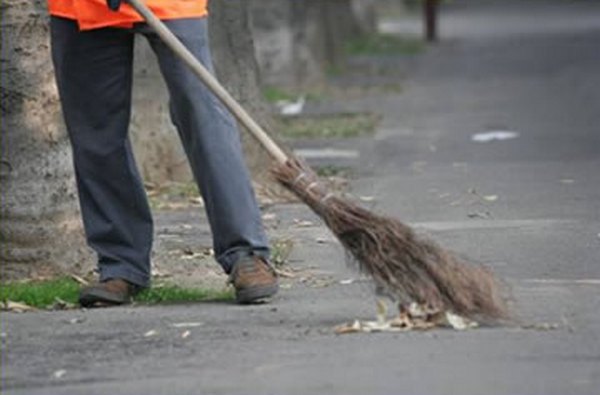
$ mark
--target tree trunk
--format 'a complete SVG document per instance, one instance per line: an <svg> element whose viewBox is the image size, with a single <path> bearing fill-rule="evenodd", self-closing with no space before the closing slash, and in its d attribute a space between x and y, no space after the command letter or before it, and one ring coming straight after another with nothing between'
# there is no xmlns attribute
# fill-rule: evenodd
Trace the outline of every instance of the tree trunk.
<svg viewBox="0 0 600 395"><path fill-rule="evenodd" d="M247 0L234 0L220 1L209 1L210 11L209 26L211 46L217 77L226 88L258 122L262 126L273 134L274 128L274 123L260 89L258 66L256 61L253 37L250 27L249 12L249 5ZM272 162L269 156L247 132L242 129L240 130L247 162L254 179L262 183L271 182L268 171Z"/></svg>
<svg viewBox="0 0 600 395"><path fill-rule="evenodd" d="M360 28L362 34L372 34L377 32L377 21L376 2L377 0L352 0L351 4L354 15Z"/></svg>
<svg viewBox="0 0 600 395"><path fill-rule="evenodd" d="M289 88L300 91L309 90L313 87L322 85L325 79L324 66L323 33L319 22L320 16L318 3L314 1L280 0L249 0L251 12L251 23L252 33L256 41L255 45L256 55L260 70L261 80L265 85Z"/></svg>
<svg viewBox="0 0 600 395"><path fill-rule="evenodd" d="M41 271L74 270L92 267L91 253L85 245L78 209L70 149L61 118L60 108L50 59L48 19L45 0L4 0L1 5L2 11L2 44L0 57L2 64L1 104L2 118L1 165L0 179L2 186L2 193L0 237L0 262L3 280L29 275Z"/></svg>
<svg viewBox="0 0 600 395"><path fill-rule="evenodd" d="M253 32L257 40L257 54L263 79L268 85L281 86L301 90L309 90L313 87L322 85L325 81L326 70L343 67L345 58L344 48L347 41L363 34L370 34L376 32L375 0L248 0L251 6Z"/></svg>
<svg viewBox="0 0 600 395"><path fill-rule="evenodd" d="M322 30L324 33L325 52L328 66L335 69L344 66L344 47L347 41L359 36L362 32L358 21L354 13L351 0L327 0L325 1L320 1Z"/></svg>
<svg viewBox="0 0 600 395"><path fill-rule="evenodd" d="M437 27L438 23L438 4L439 0L423 0L423 16L424 34L426 41L431 42L437 41L438 37L438 31Z"/></svg>

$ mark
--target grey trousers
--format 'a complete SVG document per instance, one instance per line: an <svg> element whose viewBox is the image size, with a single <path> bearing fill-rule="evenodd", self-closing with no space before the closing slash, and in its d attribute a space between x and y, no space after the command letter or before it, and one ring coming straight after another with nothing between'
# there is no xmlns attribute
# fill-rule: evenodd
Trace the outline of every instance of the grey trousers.
<svg viewBox="0 0 600 395"><path fill-rule="evenodd" d="M128 135L131 107L132 69L134 34L141 33L147 38L158 59L161 71L169 89L171 118L178 131L203 198L212 232L216 258L228 274L241 256L256 254L268 257L269 250L248 172L244 163L238 131L232 116L145 24L136 24L132 29L106 28L80 32L75 21L52 16L51 23L52 57L65 121L72 146L75 171L81 209L88 244L97 252L100 279L122 278L141 286L148 286L150 279L150 257L153 234L153 222L145 191L133 157ZM212 70L208 41L206 17L165 21L167 25L204 65Z"/></svg>

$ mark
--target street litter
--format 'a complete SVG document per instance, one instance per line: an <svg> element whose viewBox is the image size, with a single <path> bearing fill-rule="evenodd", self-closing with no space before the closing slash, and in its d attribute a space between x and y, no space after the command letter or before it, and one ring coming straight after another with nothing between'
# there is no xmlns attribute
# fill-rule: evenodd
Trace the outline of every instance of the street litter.
<svg viewBox="0 0 600 395"><path fill-rule="evenodd" d="M304 96L302 96L296 101L284 100L280 100L276 102L276 106L279 110L281 115L288 116L292 116L301 114L303 110L306 101Z"/></svg>
<svg viewBox="0 0 600 395"><path fill-rule="evenodd" d="M295 219L293 221L295 226L298 227L310 227L315 225L312 221Z"/></svg>
<svg viewBox="0 0 600 395"><path fill-rule="evenodd" d="M66 374L66 370L62 369L61 369L59 370L58 370L53 373L53 377L56 379L60 379Z"/></svg>
<svg viewBox="0 0 600 395"><path fill-rule="evenodd" d="M12 300L7 300L1 303L1 309L5 311L9 311L19 313L30 311L34 311L38 310L36 308L23 303L11 301Z"/></svg>
<svg viewBox="0 0 600 395"><path fill-rule="evenodd" d="M85 322L85 317L77 317L73 318L68 321L70 325L71 324L77 324Z"/></svg>
<svg viewBox="0 0 600 395"><path fill-rule="evenodd" d="M190 336L191 332L188 330L184 331L181 335L181 338L184 339Z"/></svg>
<svg viewBox="0 0 600 395"><path fill-rule="evenodd" d="M472 135L471 140L475 142L479 142L483 143L498 140L498 141L511 139L519 137L519 133L511 131L498 130L496 131L492 131L481 133L479 133Z"/></svg>
<svg viewBox="0 0 600 395"><path fill-rule="evenodd" d="M76 304L65 301L59 297L55 297L55 301L51 307L52 310L69 310L79 308Z"/></svg>
<svg viewBox="0 0 600 395"><path fill-rule="evenodd" d="M142 336L147 337L151 337L156 335L159 333L155 330L150 330L143 334L145 335Z"/></svg>
<svg viewBox="0 0 600 395"><path fill-rule="evenodd" d="M85 279L75 274L71 274L73 273L69 274L69 277L81 285L86 286L90 285L89 284L89 282Z"/></svg>
<svg viewBox="0 0 600 395"><path fill-rule="evenodd" d="M297 276L297 275L291 272L277 268L275 268L275 270L278 276L282 278L296 278Z"/></svg>
<svg viewBox="0 0 600 395"><path fill-rule="evenodd" d="M378 301L378 312L376 321L367 321L355 320L351 323L346 323L335 327L333 331L337 334L362 333L391 332L404 332L414 330L427 330L435 328L451 328L460 331L478 327L478 323L474 321L456 314L450 311L433 311L417 304L413 302L406 311L402 311L396 316L389 320L386 316L386 309L385 305L382 301Z"/></svg>
<svg viewBox="0 0 600 395"><path fill-rule="evenodd" d="M277 219L277 215L274 213L267 213L262 215L262 220L265 221L270 221L275 220Z"/></svg>
<svg viewBox="0 0 600 395"><path fill-rule="evenodd" d="M174 323L170 325L174 327L177 328L185 328L198 327L204 325L202 322L181 322L177 323Z"/></svg>
<svg viewBox="0 0 600 395"><path fill-rule="evenodd" d="M360 196L359 199L364 202L371 202L375 200L375 197L373 196Z"/></svg>
<svg viewBox="0 0 600 395"><path fill-rule="evenodd" d="M471 212L467 213L467 217L470 218L479 218L483 219L492 218L492 214L488 211L474 211L476 212Z"/></svg>

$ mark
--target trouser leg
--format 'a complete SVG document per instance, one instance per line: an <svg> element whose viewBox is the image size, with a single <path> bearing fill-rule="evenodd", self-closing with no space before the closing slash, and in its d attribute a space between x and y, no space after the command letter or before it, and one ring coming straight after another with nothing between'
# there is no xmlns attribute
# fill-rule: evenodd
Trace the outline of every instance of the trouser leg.
<svg viewBox="0 0 600 395"><path fill-rule="evenodd" d="M269 250L260 215L246 166L244 162L237 125L232 116L216 98L156 35L145 26L142 28L158 58L162 73L166 81L170 94L170 106L172 119L177 128L204 200L213 235L215 252L217 259L227 273L233 265L243 254L254 253L268 257ZM207 31L207 18L193 18L165 21L169 28L206 67L212 70Z"/></svg>
<svg viewBox="0 0 600 395"><path fill-rule="evenodd" d="M141 286L148 286L150 277L150 252L152 241L152 220L142 181L136 167L127 135L130 118L133 48L133 33L127 30L109 28L80 32L75 21L53 17L51 21L52 55L65 121L72 146L74 165L82 215L88 243L97 253L101 280L112 278L122 278Z"/></svg>

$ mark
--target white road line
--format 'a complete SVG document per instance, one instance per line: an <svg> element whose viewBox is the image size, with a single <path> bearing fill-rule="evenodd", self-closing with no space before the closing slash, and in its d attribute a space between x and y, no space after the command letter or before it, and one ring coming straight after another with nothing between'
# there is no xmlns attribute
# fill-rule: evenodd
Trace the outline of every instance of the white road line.
<svg viewBox="0 0 600 395"><path fill-rule="evenodd" d="M438 222L422 222L412 223L409 225L427 230L440 231L452 230L485 229L523 228L555 227L556 226L576 222L572 220L544 219L536 220L498 220L491 219L487 220L454 221Z"/></svg>
<svg viewBox="0 0 600 395"><path fill-rule="evenodd" d="M294 150L295 155L308 159L349 159L354 159L360 157L359 151L355 150L345 150L330 148L325 148L321 149L298 149Z"/></svg>
<svg viewBox="0 0 600 395"><path fill-rule="evenodd" d="M520 280L521 282L537 284L573 285L600 285L600 279L591 278L589 279L526 279Z"/></svg>

